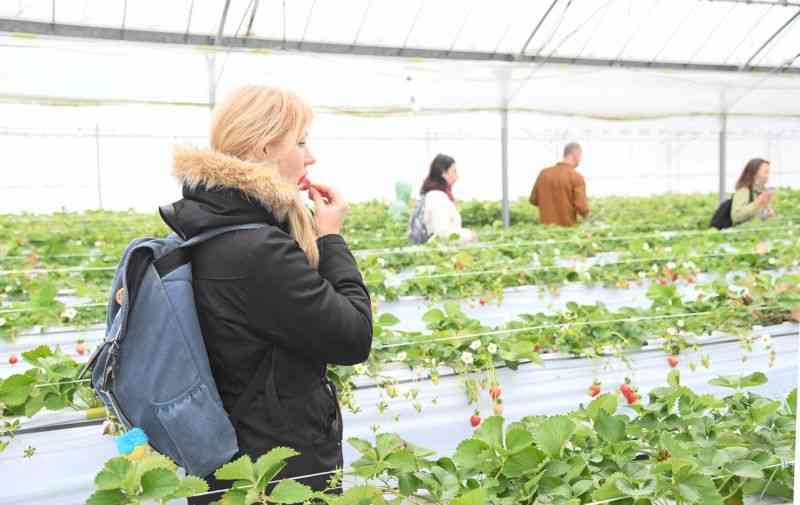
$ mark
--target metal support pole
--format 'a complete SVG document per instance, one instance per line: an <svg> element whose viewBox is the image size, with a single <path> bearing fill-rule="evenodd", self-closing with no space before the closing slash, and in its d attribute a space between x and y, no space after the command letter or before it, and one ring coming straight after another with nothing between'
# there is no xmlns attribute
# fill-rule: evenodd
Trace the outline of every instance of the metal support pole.
<svg viewBox="0 0 800 505"><path fill-rule="evenodd" d="M206 55L206 59L208 71L209 81L209 108L213 109L216 103L216 89L217 85L216 74L216 53Z"/></svg>
<svg viewBox="0 0 800 505"><path fill-rule="evenodd" d="M720 117L721 121L721 127L719 135L719 201L722 202L726 196L726 179L727 135L727 114L723 113Z"/></svg>
<svg viewBox="0 0 800 505"><path fill-rule="evenodd" d="M99 124L96 124L95 134L96 146L96 156L97 190L99 210L103 210L102 185L101 174L100 151L100 143Z"/></svg>
<svg viewBox="0 0 800 505"><path fill-rule="evenodd" d="M503 219L504 225L507 229L510 225L509 183L508 170L508 110L505 106L501 112L501 133L502 155L502 197Z"/></svg>

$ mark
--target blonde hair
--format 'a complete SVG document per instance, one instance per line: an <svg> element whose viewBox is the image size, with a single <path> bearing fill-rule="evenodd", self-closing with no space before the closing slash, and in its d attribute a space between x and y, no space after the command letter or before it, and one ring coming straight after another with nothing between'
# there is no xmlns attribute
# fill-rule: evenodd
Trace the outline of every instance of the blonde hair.
<svg viewBox="0 0 800 505"><path fill-rule="evenodd" d="M234 91L214 109L211 127L210 142L214 150L243 160L261 163L271 163L263 160L268 146L283 142L286 138L299 137L305 130L313 117L312 108L295 94L282 89L262 86L244 86ZM319 263L319 251L317 245L317 233L315 221L304 204L298 191L287 213L290 232L305 253L311 266L316 269Z"/></svg>

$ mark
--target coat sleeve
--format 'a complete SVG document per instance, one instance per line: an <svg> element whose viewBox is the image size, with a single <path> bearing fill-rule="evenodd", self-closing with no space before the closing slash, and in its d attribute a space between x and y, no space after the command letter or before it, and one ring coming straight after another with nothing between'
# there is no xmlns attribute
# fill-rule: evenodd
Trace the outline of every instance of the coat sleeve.
<svg viewBox="0 0 800 505"><path fill-rule="evenodd" d="M757 201L749 202L749 191L747 188L743 188L736 191L733 197L731 212L731 219L734 225L740 224L754 218L758 214L759 208Z"/></svg>
<svg viewBox="0 0 800 505"><path fill-rule="evenodd" d="M342 237L338 235L328 235L319 239L320 259L318 270L312 269L302 249L288 234L271 234L254 249L250 259L258 267L250 279L247 297L247 316L250 323L256 330L274 340L276 344L320 362L346 365L360 363L368 358L372 342L372 315L370 298L354 259Z"/></svg>
<svg viewBox="0 0 800 505"><path fill-rule="evenodd" d="M573 185L573 204L576 210L581 216L585 217L589 214L590 210L587 197L586 190L585 180L583 176L577 173Z"/></svg>
<svg viewBox="0 0 800 505"><path fill-rule="evenodd" d="M537 206L538 208L538 190L540 178L538 175L529 197L529 201L533 206Z"/></svg>

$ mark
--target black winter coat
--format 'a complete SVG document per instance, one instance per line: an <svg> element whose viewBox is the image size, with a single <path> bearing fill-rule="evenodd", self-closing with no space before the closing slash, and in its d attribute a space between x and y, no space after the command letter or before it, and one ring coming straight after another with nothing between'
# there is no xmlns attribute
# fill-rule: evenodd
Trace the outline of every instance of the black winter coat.
<svg viewBox="0 0 800 505"><path fill-rule="evenodd" d="M244 176L262 167L209 151L178 151L175 173L184 185L183 199L162 209L162 218L184 240L213 228L248 223L268 223L268 227L227 233L193 248L192 261L195 300L213 374L226 410L232 417L241 452L255 459L277 446L290 446L302 454L291 459L279 477L298 476L330 471L342 466L342 420L335 389L326 379L326 364L355 364L367 360L371 348L372 324L370 299L353 256L341 235L330 235L319 238L320 262L317 270L312 269L304 253L280 219L285 213L282 206L296 189L280 185L268 171L259 177L270 178L267 185ZM299 481L318 490L324 489L330 474ZM206 503L221 498L217 495L194 500L190 503ZM251 383L255 384L241 405L235 407ZM209 478L213 489L221 484Z"/></svg>

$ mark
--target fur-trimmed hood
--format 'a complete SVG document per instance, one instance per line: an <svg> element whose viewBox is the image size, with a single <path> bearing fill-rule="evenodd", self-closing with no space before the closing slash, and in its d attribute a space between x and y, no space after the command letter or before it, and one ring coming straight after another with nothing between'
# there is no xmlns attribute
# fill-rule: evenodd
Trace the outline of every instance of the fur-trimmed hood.
<svg viewBox="0 0 800 505"><path fill-rule="evenodd" d="M298 197L297 186L283 181L279 175L275 166L271 164L246 161L223 153L211 150L204 150L188 147L176 147L172 174L190 191L201 187L210 190L221 188L235 189L257 202L270 211L279 222L285 221L288 211Z"/></svg>

